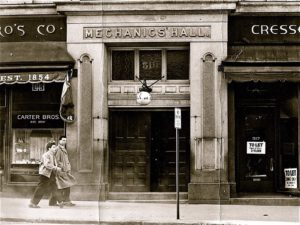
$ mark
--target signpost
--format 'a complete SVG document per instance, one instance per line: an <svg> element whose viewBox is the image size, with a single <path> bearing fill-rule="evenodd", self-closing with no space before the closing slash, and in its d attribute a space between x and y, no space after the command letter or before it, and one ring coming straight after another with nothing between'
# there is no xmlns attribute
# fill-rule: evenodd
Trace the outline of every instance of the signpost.
<svg viewBox="0 0 300 225"><path fill-rule="evenodd" d="M175 117L174 124L176 131L176 194L177 212L177 219L180 219L179 206L179 129L181 129L181 109L179 108L175 108Z"/></svg>

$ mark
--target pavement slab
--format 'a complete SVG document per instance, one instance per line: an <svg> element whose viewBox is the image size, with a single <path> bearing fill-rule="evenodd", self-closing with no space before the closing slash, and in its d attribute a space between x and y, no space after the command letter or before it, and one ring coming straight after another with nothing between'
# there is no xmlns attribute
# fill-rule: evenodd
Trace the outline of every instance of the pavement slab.
<svg viewBox="0 0 300 225"><path fill-rule="evenodd" d="M159 224L166 225L201 225L224 224L228 225L261 224L288 225L300 224L300 206L268 206L246 205L227 205L205 204L191 204L185 203L180 205L180 220L176 220L176 204L162 203L149 203L129 202L107 201L103 202L93 201L74 201L77 206L60 208L52 206L48 206L48 202L45 198L39 204L41 208L36 209L28 207L30 199L14 198L1 198L1 225L6 224L48 224L90 224L113 225L155 225Z"/></svg>

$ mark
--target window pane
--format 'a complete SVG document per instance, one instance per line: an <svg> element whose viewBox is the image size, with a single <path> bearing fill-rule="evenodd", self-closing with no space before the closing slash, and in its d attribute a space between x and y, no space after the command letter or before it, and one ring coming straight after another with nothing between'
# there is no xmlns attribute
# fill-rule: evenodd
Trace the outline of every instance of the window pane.
<svg viewBox="0 0 300 225"><path fill-rule="evenodd" d="M45 89L42 91L33 91L31 84L14 85L11 89L12 103L10 115L11 121L11 138L10 167L10 182L38 182L38 166L42 155L46 150L45 146L48 141L53 140L58 141L59 136L64 135L64 123L60 118L59 113L60 97L62 89L62 84L56 83L49 84L45 84Z"/></svg>
<svg viewBox="0 0 300 225"><path fill-rule="evenodd" d="M279 162L282 167L280 170L281 174L280 178L281 178L280 186L282 190L283 189L288 188L286 181L286 179L291 179L285 177L284 169L289 169L298 168L298 93L297 86L293 84L287 84L279 91L284 94L280 94L280 162Z"/></svg>
<svg viewBox="0 0 300 225"><path fill-rule="evenodd" d="M113 51L112 54L112 80L134 80L134 51Z"/></svg>
<svg viewBox="0 0 300 225"><path fill-rule="evenodd" d="M139 66L140 72L140 79L153 80L161 79L162 61L162 55L161 51L140 51L140 56L139 54L140 60L140 64L139 62L140 68Z"/></svg>
<svg viewBox="0 0 300 225"><path fill-rule="evenodd" d="M167 79L170 80L176 80L189 79L189 51L187 50L168 50L167 53Z"/></svg>

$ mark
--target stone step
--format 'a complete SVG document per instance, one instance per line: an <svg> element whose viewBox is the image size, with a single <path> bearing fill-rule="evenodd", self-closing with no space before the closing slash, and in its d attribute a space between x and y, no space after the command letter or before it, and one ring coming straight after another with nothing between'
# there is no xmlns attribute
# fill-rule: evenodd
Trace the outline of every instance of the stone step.
<svg viewBox="0 0 300 225"><path fill-rule="evenodd" d="M157 202L161 201L168 202L175 202L176 200L176 193L174 192L129 192L131 193L125 192L109 192L108 195L108 200L127 201L140 201L138 202L144 201L148 202L153 201ZM188 193L186 192L181 192L180 195L180 201L187 201L188 199Z"/></svg>
<svg viewBox="0 0 300 225"><path fill-rule="evenodd" d="M261 197L255 198L251 197L247 198L248 197L244 197L242 198L230 198L230 204L241 205L264 205L291 206L300 206L300 198L294 197L281 197L283 198L277 197L273 197L275 198L269 197L265 198Z"/></svg>

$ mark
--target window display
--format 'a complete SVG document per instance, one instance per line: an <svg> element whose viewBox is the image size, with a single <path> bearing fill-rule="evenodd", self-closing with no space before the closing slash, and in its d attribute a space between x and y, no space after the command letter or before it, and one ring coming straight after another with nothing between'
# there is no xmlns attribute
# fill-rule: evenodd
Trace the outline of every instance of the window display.
<svg viewBox="0 0 300 225"><path fill-rule="evenodd" d="M64 129L50 130L44 130L22 129L13 129L13 141L12 164L39 164L41 158L43 154L46 150L46 145L50 140L54 140L57 143L59 136L64 135Z"/></svg>

